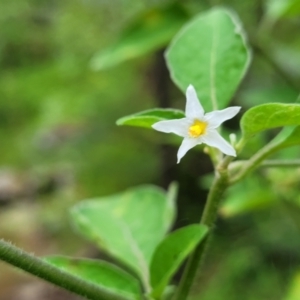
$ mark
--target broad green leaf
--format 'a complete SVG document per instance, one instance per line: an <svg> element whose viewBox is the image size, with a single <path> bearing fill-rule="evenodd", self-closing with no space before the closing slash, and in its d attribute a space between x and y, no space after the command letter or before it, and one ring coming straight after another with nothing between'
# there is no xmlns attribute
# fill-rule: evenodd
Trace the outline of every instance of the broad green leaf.
<svg viewBox="0 0 300 300"><path fill-rule="evenodd" d="M187 13L179 5L173 4L173 5L160 9L151 9L135 20L121 35L116 41L115 43L96 54L91 63L93 68L97 70L105 69L116 65L127 60L141 56L156 50L166 45L180 28L188 19Z"/></svg>
<svg viewBox="0 0 300 300"><path fill-rule="evenodd" d="M194 85L200 100L206 111L210 111L214 109L226 107L232 98L248 67L250 60L250 53L245 42L244 35L240 22L232 12L222 8L216 8L201 14L184 26L174 38L166 52L167 63L170 70L172 79L184 93L189 84Z"/></svg>
<svg viewBox="0 0 300 300"><path fill-rule="evenodd" d="M174 198L176 194L175 187L171 187L168 195L162 190L154 186L147 185L131 189L120 194L84 201L75 206L71 211L71 215L74 223L79 231L86 237L97 244L101 248L118 260L125 264L137 273L147 289L149 282L149 268L150 260L155 249L170 228L173 222L175 214L175 209Z"/></svg>
<svg viewBox="0 0 300 300"><path fill-rule="evenodd" d="M164 109L154 108L156 109L152 109L144 111L124 117L123 117L116 121L117 125L125 125L142 127L149 128L155 123L159 121L165 120L174 119L184 118L185 116L184 112L180 110L172 109Z"/></svg>
<svg viewBox="0 0 300 300"><path fill-rule="evenodd" d="M152 296L159 297L163 293L165 288L174 274L189 254L193 251L196 246L205 236L208 230L206 226L198 224L193 224L195 225L190 225L175 231L165 238L157 248L153 256L150 269L151 277L151 285L153 289Z"/></svg>
<svg viewBox="0 0 300 300"><path fill-rule="evenodd" d="M104 261L87 259L79 258L75 258L60 256L54 256L50 257L46 257L45 260L53 265L82 279L91 283L104 287L109 292L120 295L130 300L135 299L141 299L141 289L138 280L131 275L114 265L110 263Z"/></svg>
<svg viewBox="0 0 300 300"><path fill-rule="evenodd" d="M300 104L289 104L273 103L265 104L254 107L248 110L243 116L240 123L244 138L247 139L259 132L273 128L279 127L296 125L300 125Z"/></svg>

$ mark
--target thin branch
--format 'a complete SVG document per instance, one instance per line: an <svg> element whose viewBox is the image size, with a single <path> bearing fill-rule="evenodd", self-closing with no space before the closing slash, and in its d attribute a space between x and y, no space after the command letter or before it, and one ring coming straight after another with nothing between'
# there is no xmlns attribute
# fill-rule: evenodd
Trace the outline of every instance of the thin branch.
<svg viewBox="0 0 300 300"><path fill-rule="evenodd" d="M228 180L228 166L234 157L226 156L220 164L216 169L216 173L215 178L209 193L202 217L200 223L206 225L211 229L216 220L218 212L219 204L222 198L223 194L229 185ZM191 289L197 280L198 276L200 275L202 263L205 257L209 244L211 233L211 231L206 238L196 248L192 254L189 258L182 277L180 283L178 287L175 295L173 299L176 300L185 300L190 293Z"/></svg>
<svg viewBox="0 0 300 300"><path fill-rule="evenodd" d="M63 271L47 262L26 252L19 248L1 239L0 240L0 260L4 261L12 265L29 273L63 288L91 300L127 300L124 297L110 293L105 289L101 287L83 280L78 277Z"/></svg>
<svg viewBox="0 0 300 300"><path fill-rule="evenodd" d="M278 150L278 147L280 147L280 143L273 143L271 142L262 148L248 160L246 160L236 174L232 175L230 179L230 184L233 184L239 181L244 178L247 174L251 173L254 169L258 168L265 159L267 157Z"/></svg>
<svg viewBox="0 0 300 300"><path fill-rule="evenodd" d="M273 159L275 160L266 160L261 163L260 167L284 167L291 168L300 167L300 159L288 160L277 160Z"/></svg>

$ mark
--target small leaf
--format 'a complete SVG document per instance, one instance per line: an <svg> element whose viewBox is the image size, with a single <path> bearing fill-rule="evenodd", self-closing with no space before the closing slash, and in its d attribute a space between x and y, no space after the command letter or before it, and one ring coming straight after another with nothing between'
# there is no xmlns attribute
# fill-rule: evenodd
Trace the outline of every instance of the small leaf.
<svg viewBox="0 0 300 300"><path fill-rule="evenodd" d="M250 109L244 114L241 120L241 127L244 139L248 139L257 133L266 130L273 128L287 126L296 125L300 125L300 104L289 104L273 103L256 106Z"/></svg>
<svg viewBox="0 0 300 300"><path fill-rule="evenodd" d="M106 69L107 68L112 67L127 60L141 56L154 51L166 45L185 22L188 18L187 14L180 5L173 4L162 9L151 9L136 19L121 35L115 43L96 54L91 63L92 67L96 70Z"/></svg>
<svg viewBox="0 0 300 300"><path fill-rule="evenodd" d="M184 93L189 84L193 84L196 90L200 100L206 111L225 108L231 100L247 69L250 61L250 53L246 44L241 24L237 17L231 12L222 8L215 8L199 15L184 26L174 38L166 52L167 63L173 80Z"/></svg>
<svg viewBox="0 0 300 300"><path fill-rule="evenodd" d="M87 259L79 258L75 258L60 256L51 256L44 259L53 265L82 279L91 283L101 286L105 288L110 292L123 296L130 300L133 299L141 299L141 289L138 280L131 275L116 266L104 261Z"/></svg>
<svg viewBox="0 0 300 300"><path fill-rule="evenodd" d="M73 221L80 233L94 242L102 249L135 271L140 277L143 282L145 288L149 288L149 270L150 260L155 249L170 228L173 222L175 214L175 205L173 200L162 190L153 186L142 186L137 188L131 189L119 194L101 198L84 201L75 206L72 210L71 214Z"/></svg>
<svg viewBox="0 0 300 300"><path fill-rule="evenodd" d="M300 145L300 126L287 126L282 129L275 137L271 142L271 144L275 146L276 144L276 149L274 146L274 152L279 150L282 149L293 146ZM299 104L300 98L298 97L295 104Z"/></svg>
<svg viewBox="0 0 300 300"><path fill-rule="evenodd" d="M207 226L195 224L194 225L190 225L175 231L165 238L157 248L153 256L150 269L151 277L151 285L153 289L152 296L155 297L159 297L163 293L165 288L174 274L189 254L193 251L196 246L205 236L208 230Z"/></svg>
<svg viewBox="0 0 300 300"><path fill-rule="evenodd" d="M155 123L159 121L166 120L184 118L185 116L184 112L180 110L172 109L164 109L154 108L156 109L152 109L144 111L124 117L123 117L116 121L117 125L122 125L135 126L149 128Z"/></svg>

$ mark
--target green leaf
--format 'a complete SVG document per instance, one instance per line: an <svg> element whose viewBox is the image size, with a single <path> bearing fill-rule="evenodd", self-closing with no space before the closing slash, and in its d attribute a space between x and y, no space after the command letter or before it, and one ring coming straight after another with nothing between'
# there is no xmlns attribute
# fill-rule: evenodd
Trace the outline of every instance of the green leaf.
<svg viewBox="0 0 300 300"><path fill-rule="evenodd" d="M300 144L300 126L287 126L289 127L284 127L275 137L271 142L274 145L278 145L276 146L278 147L274 148L274 152L288 147L295 146ZM300 98L298 97L295 104L299 104Z"/></svg>
<svg viewBox="0 0 300 300"><path fill-rule="evenodd" d="M81 234L88 238L112 256L129 267L137 273L143 282L145 288L149 288L149 268L150 260L155 249L170 228L173 222L175 214L175 209L174 198L176 194L176 188L173 184L170 189L169 194L154 186L145 186L131 189L119 194L101 198L83 201L74 207L71 211L71 215L74 223Z"/></svg>
<svg viewBox="0 0 300 300"><path fill-rule="evenodd" d="M273 128L287 126L296 125L300 125L300 104L289 104L273 103L265 104L254 107L248 110L243 116L240 123L243 134L244 139L248 139L257 133L266 130Z"/></svg>
<svg viewBox="0 0 300 300"><path fill-rule="evenodd" d="M138 280L131 275L116 266L104 261L87 259L79 258L75 258L60 256L51 256L44 259L53 265L82 279L89 282L106 288L109 292L124 296L125 297L130 300L133 299L141 299L141 289Z"/></svg>
<svg viewBox="0 0 300 300"><path fill-rule="evenodd" d="M165 238L157 248L153 256L150 269L151 277L151 285L153 289L152 296L155 297L159 297L163 293L165 288L174 274L189 254L193 251L196 246L205 236L208 230L206 226L198 224L193 224L195 225L190 225L175 231Z"/></svg>
<svg viewBox="0 0 300 300"><path fill-rule="evenodd" d="M166 53L167 64L170 70L173 81L178 85L181 90L185 92L189 84L194 85L200 100L206 111L210 111L214 109L226 107L234 94L244 75L248 67L250 60L250 53L245 43L243 30L240 22L232 12L222 8L216 8L199 15L182 28L173 40Z"/></svg>
<svg viewBox="0 0 300 300"><path fill-rule="evenodd" d="M105 69L114 66L127 60L141 56L154 51L166 45L180 28L188 19L187 13L179 5L173 4L173 5L160 9L152 9L143 14L134 21L128 27L114 43L101 51L93 57L91 64L94 69L97 70Z"/></svg>
<svg viewBox="0 0 300 300"><path fill-rule="evenodd" d="M166 120L184 118L185 116L184 112L180 110L172 109L164 109L154 108L156 109L152 109L144 111L124 117L123 117L116 121L117 125L125 125L142 127L149 128L155 123L159 121Z"/></svg>

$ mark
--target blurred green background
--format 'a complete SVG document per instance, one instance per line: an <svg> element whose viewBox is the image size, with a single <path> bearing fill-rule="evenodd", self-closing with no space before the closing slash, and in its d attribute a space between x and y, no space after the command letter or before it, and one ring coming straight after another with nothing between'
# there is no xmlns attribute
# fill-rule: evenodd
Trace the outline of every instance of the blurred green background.
<svg viewBox="0 0 300 300"><path fill-rule="evenodd" d="M115 121L122 116L157 106L184 108L185 98L171 81L163 59L163 50L179 28L194 15L216 5L224 5L236 11L243 23L253 52L253 61L246 77L231 104L243 106L243 111L252 106L267 102L295 102L299 93L300 83L300 1L278 0L177 1L99 0L48 1L42 0L1 0L0 8L0 236L37 255L60 254L98 257L104 255L74 234L68 220L68 208L82 199L114 193L144 183L151 183L166 187L173 180L179 181L177 228L198 220L210 184L212 167L208 157L197 149L190 151L180 164L176 166L176 155L179 139L137 128L116 127ZM195 292L195 300L247 299L293 300L300 299L300 203L300 168L282 169L263 168L243 182L230 189L223 205L209 256ZM51 287L0 262L0 300L29 299L80 299ZM278 131L272 131L254 138L242 154L246 160ZM299 146L274 155L280 158L299 158ZM238 132L238 120L225 123L224 133Z"/></svg>

